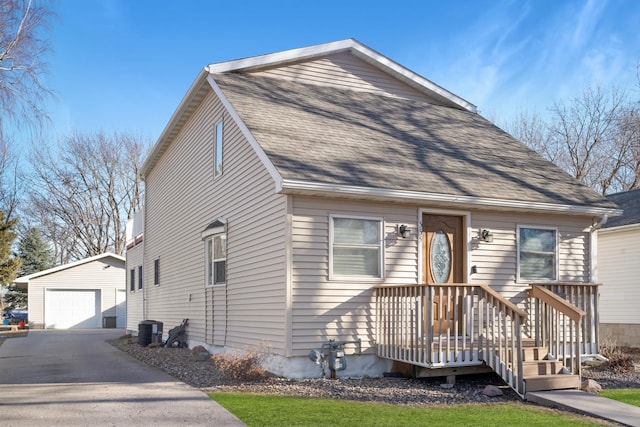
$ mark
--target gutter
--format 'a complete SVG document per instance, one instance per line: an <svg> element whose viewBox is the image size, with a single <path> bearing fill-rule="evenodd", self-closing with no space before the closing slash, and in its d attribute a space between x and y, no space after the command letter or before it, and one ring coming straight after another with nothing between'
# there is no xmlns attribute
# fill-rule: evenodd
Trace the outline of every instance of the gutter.
<svg viewBox="0 0 640 427"><path fill-rule="evenodd" d="M352 199L419 203L422 204L427 203L440 206L467 207L471 206L483 209L491 209L500 210L555 213L560 213L572 215L584 215L608 217L610 215L622 215L622 210L613 208L586 206L568 205L548 203L486 198L473 196L456 195L378 188L350 186L284 179L275 191L282 194L296 194L313 196L340 197Z"/></svg>

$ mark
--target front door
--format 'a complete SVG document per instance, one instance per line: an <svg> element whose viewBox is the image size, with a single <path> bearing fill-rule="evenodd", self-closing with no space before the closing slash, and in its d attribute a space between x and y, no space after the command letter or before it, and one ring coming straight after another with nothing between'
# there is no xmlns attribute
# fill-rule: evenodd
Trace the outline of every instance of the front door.
<svg viewBox="0 0 640 427"><path fill-rule="evenodd" d="M465 262L463 216L423 214L422 240L423 244L423 264L422 279L423 283L443 284L458 283L464 283ZM454 324L460 322L462 318L462 300L457 301L444 289L442 295L439 293L433 297L433 328L434 334L451 334L454 329Z"/></svg>
<svg viewBox="0 0 640 427"><path fill-rule="evenodd" d="M464 275L464 246L463 217L457 216L423 214L423 251L424 257L422 282L427 283L462 283Z"/></svg>

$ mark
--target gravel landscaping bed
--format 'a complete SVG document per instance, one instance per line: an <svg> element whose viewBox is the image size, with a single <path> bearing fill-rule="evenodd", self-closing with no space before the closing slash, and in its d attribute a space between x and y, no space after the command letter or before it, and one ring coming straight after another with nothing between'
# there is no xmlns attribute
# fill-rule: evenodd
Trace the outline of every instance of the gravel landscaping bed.
<svg viewBox="0 0 640 427"><path fill-rule="evenodd" d="M143 362L158 368L179 380L198 388L208 391L235 391L309 397L320 397L362 401L374 401L401 404L443 404L518 401L519 397L495 374L486 374L458 376L454 387L449 389L440 386L447 381L442 377L425 379L383 378L349 379L315 379L291 380L272 376L256 382L243 382L231 380L223 376L211 359L203 360L194 360L190 350L184 348L144 347L139 346L135 338L124 337L109 342L116 347ZM591 367L584 366L582 379L594 379L605 388L640 388L640 365L636 364L634 373L617 373L603 365ZM484 395L483 391L487 385L495 385L503 392L503 396L491 397Z"/></svg>

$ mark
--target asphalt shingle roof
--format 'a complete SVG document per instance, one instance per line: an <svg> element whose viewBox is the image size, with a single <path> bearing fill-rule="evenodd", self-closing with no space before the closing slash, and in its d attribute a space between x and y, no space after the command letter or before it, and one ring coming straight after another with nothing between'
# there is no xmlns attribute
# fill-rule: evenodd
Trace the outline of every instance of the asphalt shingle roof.
<svg viewBox="0 0 640 427"><path fill-rule="evenodd" d="M479 115L465 110L437 105L422 101L410 100L326 86L305 84L250 74L214 74L214 79L283 178L321 183L498 199L570 205L615 208L614 204L579 182Z"/></svg>
<svg viewBox="0 0 640 427"><path fill-rule="evenodd" d="M609 195L606 197L611 201L615 203L624 210L623 215L616 217L610 218L603 228L608 228L627 225L636 224L640 223L640 189L633 190Z"/></svg>

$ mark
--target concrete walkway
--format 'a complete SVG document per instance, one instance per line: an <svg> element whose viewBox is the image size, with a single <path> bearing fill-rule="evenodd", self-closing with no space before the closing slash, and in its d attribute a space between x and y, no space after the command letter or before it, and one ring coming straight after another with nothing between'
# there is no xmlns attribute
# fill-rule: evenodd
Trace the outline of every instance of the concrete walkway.
<svg viewBox="0 0 640 427"><path fill-rule="evenodd" d="M549 407L560 408L616 422L627 426L640 427L640 407L630 405L600 396L578 390L559 390L555 391L532 392L527 393L526 397L528 401Z"/></svg>
<svg viewBox="0 0 640 427"><path fill-rule="evenodd" d="M123 334L122 330L99 329L95 330L39 331L31 330L25 338L8 338L0 347L0 423L4 426L167 426L246 426L243 423L202 392L179 381L161 371L140 362L105 342Z"/></svg>

